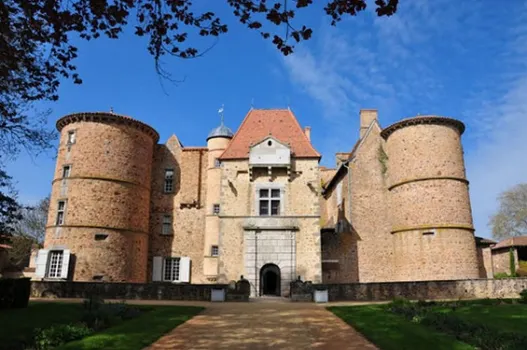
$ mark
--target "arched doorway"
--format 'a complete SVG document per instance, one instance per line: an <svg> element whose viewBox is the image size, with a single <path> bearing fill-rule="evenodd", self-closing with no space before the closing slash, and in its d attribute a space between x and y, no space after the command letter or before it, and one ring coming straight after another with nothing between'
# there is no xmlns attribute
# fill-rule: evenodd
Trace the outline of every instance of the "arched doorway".
<svg viewBox="0 0 527 350"><path fill-rule="evenodd" d="M260 295L268 295L281 296L281 280L280 269L277 265L273 264L266 264L261 268L260 273Z"/></svg>

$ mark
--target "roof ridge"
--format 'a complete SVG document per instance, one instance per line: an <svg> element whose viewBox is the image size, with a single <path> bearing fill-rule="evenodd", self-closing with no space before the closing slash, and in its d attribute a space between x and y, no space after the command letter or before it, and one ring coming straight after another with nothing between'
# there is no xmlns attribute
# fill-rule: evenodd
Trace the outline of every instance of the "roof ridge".
<svg viewBox="0 0 527 350"><path fill-rule="evenodd" d="M313 147L310 140L305 133L304 130L300 124L298 120L291 109L289 107L287 110L293 119L295 123L298 127L305 140L308 144L311 149L321 158L321 154Z"/></svg>
<svg viewBox="0 0 527 350"><path fill-rule="evenodd" d="M235 134L234 135L231 139L228 145L219 157L220 160L223 156L229 149L239 135L240 131L241 130L243 125L245 124L248 119L249 116L254 109L255 111L255 109L251 107L247 113L244 119L238 128Z"/></svg>

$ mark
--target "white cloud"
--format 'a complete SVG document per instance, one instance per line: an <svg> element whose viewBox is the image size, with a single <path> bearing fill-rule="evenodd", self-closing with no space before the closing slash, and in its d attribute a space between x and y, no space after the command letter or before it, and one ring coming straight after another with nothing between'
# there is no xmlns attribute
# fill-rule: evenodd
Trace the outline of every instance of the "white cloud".
<svg viewBox="0 0 527 350"><path fill-rule="evenodd" d="M324 23L316 33L318 37L283 61L291 81L298 85L308 96L319 104L331 137L319 148L331 165L334 152L351 148L357 129L357 116L359 108L379 108L381 122L385 125L403 117L429 113L448 114L462 119L468 125L464 138L467 172L469 179L474 221L478 235L489 237L488 217L497 207L496 197L503 190L527 179L527 18L527 5L518 3L492 8L476 0L460 2L438 1L403 1L396 16L379 19L370 11L340 24L337 30Z"/></svg>

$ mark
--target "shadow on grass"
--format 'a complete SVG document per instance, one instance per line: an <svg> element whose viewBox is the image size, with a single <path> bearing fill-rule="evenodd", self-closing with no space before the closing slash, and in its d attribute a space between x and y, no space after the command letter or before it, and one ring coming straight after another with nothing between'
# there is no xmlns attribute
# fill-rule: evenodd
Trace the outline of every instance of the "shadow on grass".
<svg viewBox="0 0 527 350"><path fill-rule="evenodd" d="M62 350L85 349L106 349L110 350L125 349L142 349L155 341L163 335L184 322L201 312L205 308L185 306L155 306L153 310L142 315L134 319L127 321L103 331L74 342L68 343L56 349Z"/></svg>
<svg viewBox="0 0 527 350"><path fill-rule="evenodd" d="M416 349L439 350L463 350L474 349L473 347L465 343L460 342L453 337L433 330L423 325L408 321L401 317L387 311L385 305L370 305L368 306L336 307L329 307L328 310L332 312L359 331L368 339L379 347L384 350Z"/></svg>

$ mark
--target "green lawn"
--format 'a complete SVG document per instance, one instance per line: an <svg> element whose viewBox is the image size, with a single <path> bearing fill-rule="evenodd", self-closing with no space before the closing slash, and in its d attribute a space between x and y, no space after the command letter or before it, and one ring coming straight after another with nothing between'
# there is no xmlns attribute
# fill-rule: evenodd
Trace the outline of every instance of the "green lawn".
<svg viewBox="0 0 527 350"><path fill-rule="evenodd" d="M439 307L433 308L438 312L445 312L450 313L455 312L456 316L464 320L475 323L482 324L490 328L499 330L515 332L521 334L527 335L527 304L519 304L487 305L479 305L475 302L474 304L462 306L453 311L450 309Z"/></svg>
<svg viewBox="0 0 527 350"><path fill-rule="evenodd" d="M138 306L148 311L136 318L129 320L78 341L67 344L60 349L142 349L178 325L184 322L203 310L199 307L175 306ZM30 302L29 307L24 309L9 309L0 311L0 350L23 349L32 345L33 336L35 328L46 328L55 324L77 323L83 315L83 305L79 303L45 302Z"/></svg>
<svg viewBox="0 0 527 350"><path fill-rule="evenodd" d="M110 350L124 349L128 350L141 349L152 343L160 337L182 323L186 321L203 310L203 308L186 306L152 306L153 310L145 313L134 319L127 321L98 333L92 335L80 340L69 343L56 349L65 350L103 349Z"/></svg>
<svg viewBox="0 0 527 350"><path fill-rule="evenodd" d="M0 311L0 349L4 350L22 348L22 344L28 344L32 337L35 328L44 328L53 324L65 324L78 321L83 312L83 306L80 304L45 302L31 302L28 308L22 309L9 309Z"/></svg>
<svg viewBox="0 0 527 350"><path fill-rule="evenodd" d="M379 347L384 350L418 349L437 350L455 350L474 349L472 346L458 341L453 337L433 330L423 325L411 322L398 315L392 313L386 310L386 305L368 305L366 306L338 307L331 307L327 309L332 312L359 331L368 339Z"/></svg>

